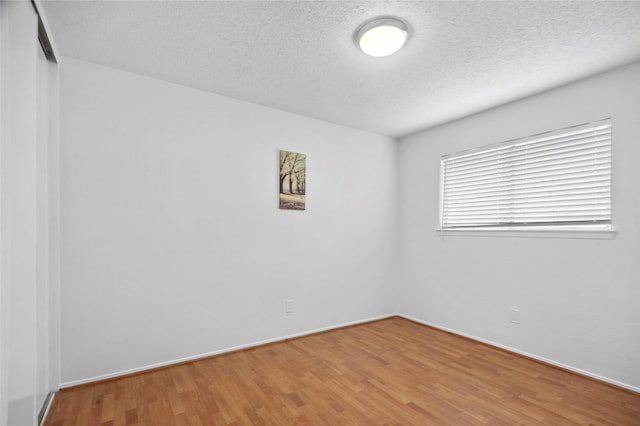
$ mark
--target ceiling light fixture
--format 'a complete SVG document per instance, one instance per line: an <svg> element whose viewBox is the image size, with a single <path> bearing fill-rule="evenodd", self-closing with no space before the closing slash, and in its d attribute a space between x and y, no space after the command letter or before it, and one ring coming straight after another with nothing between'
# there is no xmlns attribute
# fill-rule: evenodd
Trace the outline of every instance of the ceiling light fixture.
<svg viewBox="0 0 640 426"><path fill-rule="evenodd" d="M399 50L405 43L408 37L408 29L405 23L396 18L386 17L381 17L366 22L360 26L355 35L355 39L361 50L368 55L376 57L382 57L390 55Z"/></svg>

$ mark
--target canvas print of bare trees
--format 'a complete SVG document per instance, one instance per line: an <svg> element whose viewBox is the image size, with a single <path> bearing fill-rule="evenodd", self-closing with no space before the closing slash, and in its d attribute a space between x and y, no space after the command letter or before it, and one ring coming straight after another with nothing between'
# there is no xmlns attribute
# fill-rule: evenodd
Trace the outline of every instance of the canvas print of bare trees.
<svg viewBox="0 0 640 426"><path fill-rule="evenodd" d="M279 188L279 208L284 209L305 210L306 178L306 155L288 151L280 150L280 157Z"/></svg>

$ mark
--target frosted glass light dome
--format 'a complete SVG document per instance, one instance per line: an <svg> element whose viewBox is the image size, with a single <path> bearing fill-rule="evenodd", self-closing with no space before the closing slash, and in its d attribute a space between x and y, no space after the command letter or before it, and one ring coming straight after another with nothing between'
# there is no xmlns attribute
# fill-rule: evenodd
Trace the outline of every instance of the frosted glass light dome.
<svg viewBox="0 0 640 426"><path fill-rule="evenodd" d="M390 55L399 50L406 42L408 35L407 26L401 21L396 18L378 18L367 22L360 27L356 33L356 40L361 50L368 55L376 57L382 57Z"/></svg>

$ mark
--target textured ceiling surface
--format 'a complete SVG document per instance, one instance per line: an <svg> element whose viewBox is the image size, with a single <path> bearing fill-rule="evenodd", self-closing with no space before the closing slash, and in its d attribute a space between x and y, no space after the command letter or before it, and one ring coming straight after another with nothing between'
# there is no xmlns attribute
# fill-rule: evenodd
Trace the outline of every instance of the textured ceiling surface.
<svg viewBox="0 0 640 426"><path fill-rule="evenodd" d="M43 1L44 11L60 54L355 128L392 136L399 137L548 89L640 59L640 1L604 1L502 1L98 1ZM396 54L385 58L370 58L357 49L352 35L362 22L381 15L399 17L407 23L411 32L407 45Z"/></svg>

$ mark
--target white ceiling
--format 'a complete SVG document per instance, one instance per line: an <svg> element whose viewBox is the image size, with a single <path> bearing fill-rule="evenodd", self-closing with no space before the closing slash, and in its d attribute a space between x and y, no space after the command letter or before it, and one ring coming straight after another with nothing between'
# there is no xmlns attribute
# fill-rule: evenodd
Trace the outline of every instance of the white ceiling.
<svg viewBox="0 0 640 426"><path fill-rule="evenodd" d="M88 1L43 1L45 12L60 54L331 122L386 135L399 137L640 59L640 2L602 1L585 2L511 1ZM363 21L382 15L397 16L407 22L411 32L407 45L395 55L385 58L367 57L354 46L353 33Z"/></svg>

